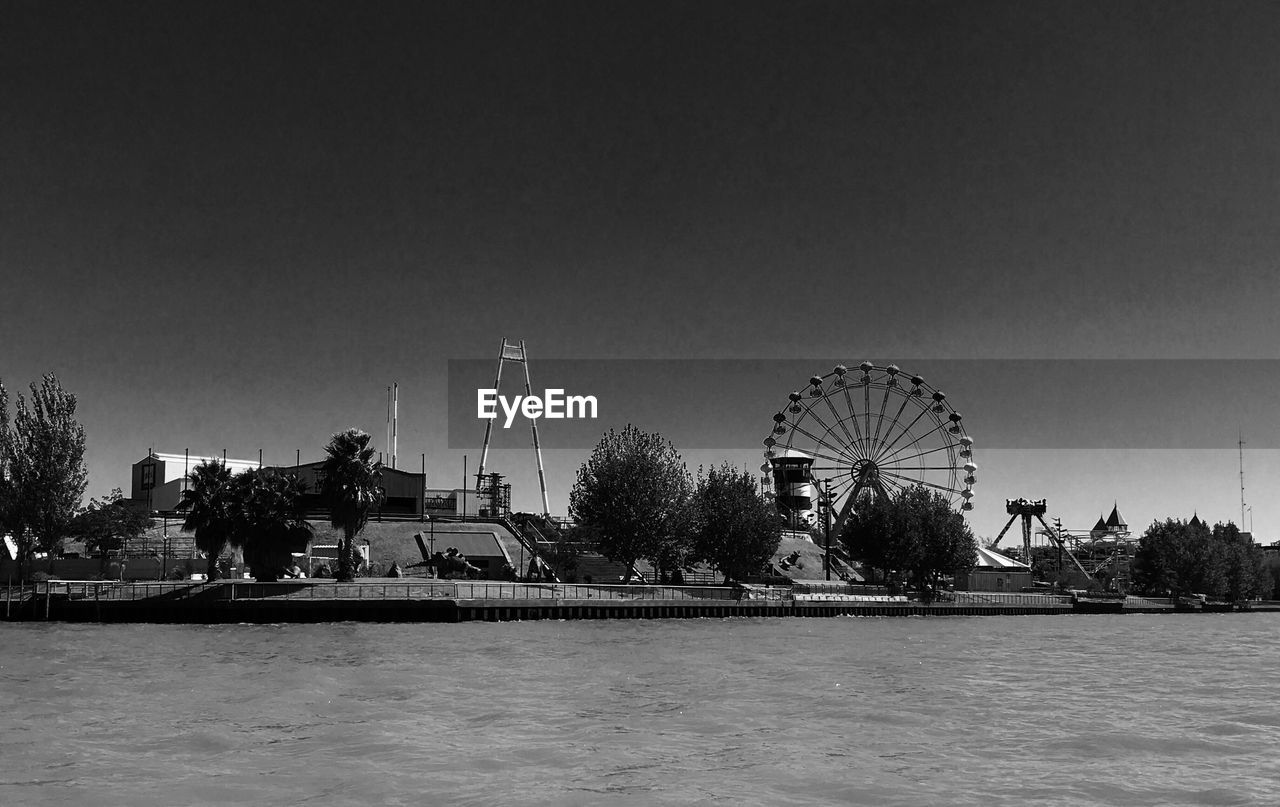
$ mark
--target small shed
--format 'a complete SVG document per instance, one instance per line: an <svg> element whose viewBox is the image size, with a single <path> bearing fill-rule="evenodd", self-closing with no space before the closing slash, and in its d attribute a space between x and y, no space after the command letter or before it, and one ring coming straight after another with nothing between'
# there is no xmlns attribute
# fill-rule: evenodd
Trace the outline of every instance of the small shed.
<svg viewBox="0 0 1280 807"><path fill-rule="evenodd" d="M992 550L978 546L975 567L967 574L956 575L955 585L957 590L995 592L1017 592L1032 586L1032 572L1029 566Z"/></svg>

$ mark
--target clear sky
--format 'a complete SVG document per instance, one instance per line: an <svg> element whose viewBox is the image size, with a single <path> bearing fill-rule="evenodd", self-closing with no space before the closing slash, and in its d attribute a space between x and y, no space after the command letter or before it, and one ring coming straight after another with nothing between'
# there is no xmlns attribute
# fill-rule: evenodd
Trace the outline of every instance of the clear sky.
<svg viewBox="0 0 1280 807"><path fill-rule="evenodd" d="M356 424L382 438L387 384L401 384L400 464L417 468L425 451L434 484L461 477L461 454L479 454L448 439L448 359L495 357L502 336L528 340L537 387L538 359L791 359L817 362L964 359L1280 359L1274 313L1280 286L1280 10L1266 2L737 2L87 3L9 1L0 11L0 377L14 390L52 369L79 398L89 440L90 495L127 484L127 467L149 448L292 461L296 448L313 460L331 431ZM987 416L953 398L982 443L1017 447L980 453L978 533L991 535L1004 523L1003 498L1044 495L1069 525L1087 527L1114 499L1135 526L1168 514L1239 517L1235 430L1243 427L1255 530L1273 541L1280 510L1270 495L1280 474L1266 414L1276 375L1215 380L1158 417L1191 430L1213 422L1221 449L1140 444L1048 451L1025 434L1070 414L1032 371L1018 418ZM670 379L672 397L626 414L646 429L678 433L725 412L763 425L741 436L741 448L688 452L691 465L722 458L754 467L769 415L810 370L791 382L768 377L689 412L684 379ZM1157 417L1139 382L1108 376L1075 379L1138 424ZM536 508L535 476L520 435L490 465L512 475L517 508ZM552 509L563 512L582 450L549 452ZM1246 423L1212 421L1220 400L1254 400Z"/></svg>

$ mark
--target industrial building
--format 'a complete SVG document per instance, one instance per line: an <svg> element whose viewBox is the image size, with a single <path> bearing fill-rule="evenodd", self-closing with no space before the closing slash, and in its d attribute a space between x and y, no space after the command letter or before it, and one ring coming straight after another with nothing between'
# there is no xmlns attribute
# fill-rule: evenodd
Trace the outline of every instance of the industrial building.
<svg viewBox="0 0 1280 807"><path fill-rule="evenodd" d="M377 516L391 518L487 516L492 517L509 515L510 487L496 474L487 474L479 490L427 488L425 474L384 467L381 471L385 499ZM204 462L224 463L234 474L261 467L259 461L169 453L151 452L132 465L130 498L146 511L158 513L174 513L178 511L191 469ZM323 461L284 466L265 466L279 472L297 474L306 485L308 491L304 500L310 513L322 513L326 508L319 495Z"/></svg>
<svg viewBox="0 0 1280 807"><path fill-rule="evenodd" d="M130 498L148 511L165 513L176 511L186 487L189 471L205 461L223 463L234 474L260 466L258 461L168 453L151 452L147 456L132 465Z"/></svg>

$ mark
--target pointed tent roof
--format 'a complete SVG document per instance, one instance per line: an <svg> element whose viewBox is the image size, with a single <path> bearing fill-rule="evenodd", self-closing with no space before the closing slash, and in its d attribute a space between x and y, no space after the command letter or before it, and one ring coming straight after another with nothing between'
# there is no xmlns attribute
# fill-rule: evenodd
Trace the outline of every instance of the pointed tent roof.
<svg viewBox="0 0 1280 807"><path fill-rule="evenodd" d="M1120 528L1127 527L1127 524L1118 510L1118 505L1115 505L1107 519L1105 525L1108 528Z"/></svg>
<svg viewBox="0 0 1280 807"><path fill-rule="evenodd" d="M1107 527L1107 523L1103 516L1100 514L1099 518L1092 530L1094 532L1102 532L1106 531Z"/></svg>
<svg viewBox="0 0 1280 807"><path fill-rule="evenodd" d="M976 567L1017 569L1026 570L1031 568L1027 565L997 552L979 546L977 550Z"/></svg>
<svg viewBox="0 0 1280 807"><path fill-rule="evenodd" d="M1189 523L1190 526L1198 526L1202 524L1201 520L1198 517L1198 512L1194 513L1193 512L1193 516Z"/></svg>

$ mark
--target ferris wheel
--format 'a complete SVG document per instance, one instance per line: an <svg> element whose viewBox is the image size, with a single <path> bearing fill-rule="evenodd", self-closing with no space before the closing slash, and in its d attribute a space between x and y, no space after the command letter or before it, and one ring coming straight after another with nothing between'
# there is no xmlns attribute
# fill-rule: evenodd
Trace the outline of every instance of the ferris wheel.
<svg viewBox="0 0 1280 807"><path fill-rule="evenodd" d="M813 526L818 502L826 497L838 531L864 491L884 497L918 484L938 492L963 511L972 510L977 467L973 460L973 441L964 428L961 415L949 404L946 394L927 384L921 376L908 374L893 365L883 367L864 362L854 369L839 365L825 375L810 377L807 388L790 393L788 403L773 416L773 427L765 442L763 471L772 473L778 510Z"/></svg>

